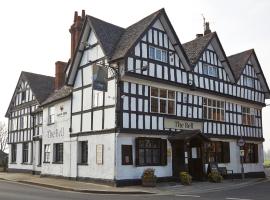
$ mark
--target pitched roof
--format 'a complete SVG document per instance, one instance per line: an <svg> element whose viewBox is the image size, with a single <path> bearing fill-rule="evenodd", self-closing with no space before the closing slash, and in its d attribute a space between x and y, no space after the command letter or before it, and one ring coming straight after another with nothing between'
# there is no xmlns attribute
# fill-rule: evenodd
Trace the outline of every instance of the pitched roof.
<svg viewBox="0 0 270 200"><path fill-rule="evenodd" d="M119 41L116 46L114 53L111 59L112 60L120 59L120 58L124 57L129 50L139 38L143 33L146 29L160 13L164 12L164 9L161 9L157 11L146 17L134 24L126 28Z"/></svg>
<svg viewBox="0 0 270 200"><path fill-rule="evenodd" d="M183 44L182 45L188 57L191 64L195 65L201 56L201 55L206 47L207 47L213 37L216 36L216 32L212 32L212 33L207 34L203 36L197 38L193 40Z"/></svg>
<svg viewBox="0 0 270 200"><path fill-rule="evenodd" d="M105 54L110 58L112 56L114 49L122 34L124 33L125 29L123 28L112 24L101 20L94 17L88 15L87 18L88 20L91 24L100 42Z"/></svg>
<svg viewBox="0 0 270 200"><path fill-rule="evenodd" d="M70 94L71 96L72 91L72 87L67 86L63 86L63 87L51 94L41 105L43 106L56 101L64 98L69 96Z"/></svg>
<svg viewBox="0 0 270 200"><path fill-rule="evenodd" d="M54 77L38 74L22 71L21 76L25 78L28 82L31 89L36 98L40 105L54 90Z"/></svg>
<svg viewBox="0 0 270 200"><path fill-rule="evenodd" d="M249 58L253 52L255 50L251 49L240 53L239 53L229 56L228 55L228 59L234 74L237 81L239 79L241 75Z"/></svg>

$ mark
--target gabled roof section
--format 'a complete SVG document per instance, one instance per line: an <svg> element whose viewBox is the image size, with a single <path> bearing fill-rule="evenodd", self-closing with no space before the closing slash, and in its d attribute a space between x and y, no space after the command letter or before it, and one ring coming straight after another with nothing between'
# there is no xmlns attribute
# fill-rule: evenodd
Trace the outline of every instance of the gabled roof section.
<svg viewBox="0 0 270 200"><path fill-rule="evenodd" d="M108 58L111 58L112 55L116 45L120 38L123 33L124 33L125 29L123 28L112 24L101 20L91 16L87 16L87 19L91 25L94 32L95 32L96 36L98 39L105 54Z"/></svg>
<svg viewBox="0 0 270 200"><path fill-rule="evenodd" d="M200 58L205 49L209 44L212 39L216 34L217 33L213 32L206 35L196 38L196 39L189 42L183 44L183 47L186 53L191 64L195 66Z"/></svg>
<svg viewBox="0 0 270 200"><path fill-rule="evenodd" d="M15 100L17 91L22 80L23 81L27 81L38 103L41 104L54 90L54 77L47 76L39 74L32 73L28 72L22 71L16 86L16 88L14 92L7 111L5 116L8 117L9 112L13 105L13 103Z"/></svg>
<svg viewBox="0 0 270 200"><path fill-rule="evenodd" d="M72 91L72 87L67 86L63 86L63 87L53 93L41 104L42 106L55 102L55 101L63 99L71 95Z"/></svg>
<svg viewBox="0 0 270 200"><path fill-rule="evenodd" d="M238 81L244 69L246 64L248 61L250 57L253 52L253 49L252 49L239 53L229 56L228 55L228 59L230 63L236 79L236 81Z"/></svg>
<svg viewBox="0 0 270 200"><path fill-rule="evenodd" d="M163 8L159 10L146 17L134 24L126 28L125 32L122 35L116 47L113 55L111 59L111 61L117 60L122 58L126 56L130 50L134 47L140 38L142 38L145 33L150 26L159 18L168 35L168 36L177 52L184 66L187 70L190 70L189 65L188 58L184 51L184 50L174 29L164 9L165 8Z"/></svg>
<svg viewBox="0 0 270 200"><path fill-rule="evenodd" d="M211 43L217 54L226 72L232 83L235 83L235 79L234 74L231 67L224 50L223 48L216 32L212 32L210 33L205 35L197 38L189 42L183 44L183 47L189 59L189 62L195 67L203 53L206 49L210 43Z"/></svg>
<svg viewBox="0 0 270 200"><path fill-rule="evenodd" d="M268 84L264 75L257 57L254 49L251 49L240 53L229 56L228 59L231 65L237 81L239 80L245 68L245 67L249 60L250 60L253 66L256 73L256 75L260 81L261 84L264 92L265 92L265 96L268 100L270 97L270 90Z"/></svg>

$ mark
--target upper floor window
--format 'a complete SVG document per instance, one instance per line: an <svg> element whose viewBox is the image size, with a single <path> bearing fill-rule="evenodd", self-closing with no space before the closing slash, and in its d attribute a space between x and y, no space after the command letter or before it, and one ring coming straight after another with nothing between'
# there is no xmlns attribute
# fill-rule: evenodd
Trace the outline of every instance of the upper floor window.
<svg viewBox="0 0 270 200"><path fill-rule="evenodd" d="M149 58L152 59L164 62L167 62L167 52L168 51L164 50L151 46L149 46Z"/></svg>
<svg viewBox="0 0 270 200"><path fill-rule="evenodd" d="M254 79L250 77L245 76L244 75L243 80L245 86L253 88L254 86Z"/></svg>
<svg viewBox="0 0 270 200"><path fill-rule="evenodd" d="M214 77L218 77L218 71L217 67L206 64L203 64L203 74L208 75Z"/></svg>
<svg viewBox="0 0 270 200"><path fill-rule="evenodd" d="M55 121L55 107L53 106L51 107L49 107L48 112L48 122L49 124L53 124Z"/></svg>
<svg viewBox="0 0 270 200"><path fill-rule="evenodd" d="M26 90L23 90L21 93L21 102L24 102L26 99Z"/></svg>
<svg viewBox="0 0 270 200"><path fill-rule="evenodd" d="M203 100L203 115L204 119L218 121L224 121L225 115L224 102L222 101L216 100L205 98Z"/></svg>
<svg viewBox="0 0 270 200"><path fill-rule="evenodd" d="M255 121L255 117L253 109L246 107L242 107L242 124L245 125L250 125L250 126L254 125Z"/></svg>
<svg viewBox="0 0 270 200"><path fill-rule="evenodd" d="M174 91L163 89L156 88L152 87L151 90L151 112L154 112L166 114L175 114L175 91Z"/></svg>

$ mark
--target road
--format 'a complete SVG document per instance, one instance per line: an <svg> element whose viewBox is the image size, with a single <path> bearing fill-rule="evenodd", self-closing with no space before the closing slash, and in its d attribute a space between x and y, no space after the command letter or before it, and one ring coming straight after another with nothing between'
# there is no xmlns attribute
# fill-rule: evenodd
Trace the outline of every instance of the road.
<svg viewBox="0 0 270 200"><path fill-rule="evenodd" d="M194 199L199 200L268 200L270 196L270 181L258 183L254 185L236 189L222 191L218 191L207 193L188 195L172 195L168 196L162 195L112 195L77 193L76 192L62 191L29 185L26 185L18 183L4 181L0 180L0 200L109 200L125 200L159 200L163 199L170 200L190 200Z"/></svg>

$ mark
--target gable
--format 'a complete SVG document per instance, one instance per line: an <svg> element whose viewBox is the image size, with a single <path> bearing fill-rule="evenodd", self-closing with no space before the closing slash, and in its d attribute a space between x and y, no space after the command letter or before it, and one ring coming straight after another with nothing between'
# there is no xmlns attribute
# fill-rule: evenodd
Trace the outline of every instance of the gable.
<svg viewBox="0 0 270 200"><path fill-rule="evenodd" d="M222 64L221 60L225 58L219 55L221 54L213 47L212 42L211 42L204 51L199 59L199 64L197 64L194 68L194 72L207 76L214 78L217 78L224 81L229 82L230 82L230 79L226 71L224 65L225 65L224 61Z"/></svg>

